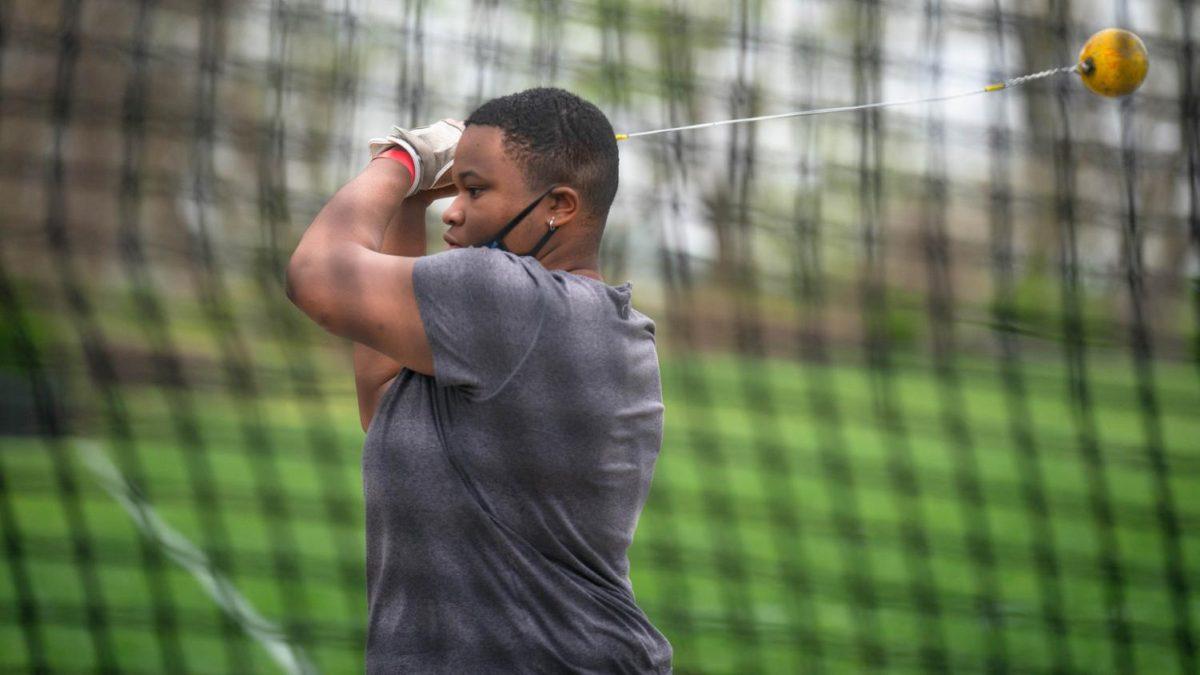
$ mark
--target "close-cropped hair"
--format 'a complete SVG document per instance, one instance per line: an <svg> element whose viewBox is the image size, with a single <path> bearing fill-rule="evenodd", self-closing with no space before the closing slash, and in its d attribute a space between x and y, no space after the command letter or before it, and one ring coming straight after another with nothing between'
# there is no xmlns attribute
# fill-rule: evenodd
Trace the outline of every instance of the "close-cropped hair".
<svg viewBox="0 0 1200 675"><path fill-rule="evenodd" d="M465 123L498 127L503 133L505 150L519 165L530 190L540 190L555 184L570 186L579 191L585 211L603 222L615 197L618 185L618 153L614 131L607 117L593 104L568 91L558 88L538 87L492 99L484 103L469 116Z"/></svg>

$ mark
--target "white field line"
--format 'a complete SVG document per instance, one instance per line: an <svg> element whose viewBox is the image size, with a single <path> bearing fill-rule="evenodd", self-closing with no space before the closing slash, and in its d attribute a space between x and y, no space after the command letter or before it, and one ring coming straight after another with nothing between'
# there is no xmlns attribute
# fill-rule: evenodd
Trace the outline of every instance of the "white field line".
<svg viewBox="0 0 1200 675"><path fill-rule="evenodd" d="M318 672L300 647L289 644L283 631L269 620L261 616L228 579L216 572L205 554L185 537L170 527L141 496L134 492L119 470L106 455L97 442L89 440L77 440L75 444L78 453L106 492L124 508L144 535L159 544L171 559L190 572L213 600L220 607L249 635L258 641L287 674L308 675Z"/></svg>

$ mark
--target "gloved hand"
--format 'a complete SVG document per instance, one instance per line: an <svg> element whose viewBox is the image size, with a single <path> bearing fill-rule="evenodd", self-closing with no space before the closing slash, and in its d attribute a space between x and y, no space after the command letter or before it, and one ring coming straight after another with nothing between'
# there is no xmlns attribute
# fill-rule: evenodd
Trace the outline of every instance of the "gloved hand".
<svg viewBox="0 0 1200 675"><path fill-rule="evenodd" d="M390 136L370 140L369 145L372 158L393 147L399 147L408 152L413 159L415 171L410 189L405 196L409 197L418 192L434 188L440 188L452 184L451 171L455 149L465 127L461 120L443 119L430 125L409 130L394 126Z"/></svg>

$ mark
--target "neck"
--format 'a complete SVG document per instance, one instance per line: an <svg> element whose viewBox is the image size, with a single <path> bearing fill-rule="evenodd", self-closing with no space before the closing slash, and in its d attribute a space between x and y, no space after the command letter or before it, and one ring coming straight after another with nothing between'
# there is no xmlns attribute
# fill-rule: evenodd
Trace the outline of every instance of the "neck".
<svg viewBox="0 0 1200 675"><path fill-rule="evenodd" d="M604 282L603 276L599 273L598 254L580 255L578 253L560 248L553 248L537 258L540 264L547 270L564 270L569 273L590 278Z"/></svg>
<svg viewBox="0 0 1200 675"><path fill-rule="evenodd" d="M581 268L568 270L569 273L594 279L603 282L605 281L597 270L590 268Z"/></svg>

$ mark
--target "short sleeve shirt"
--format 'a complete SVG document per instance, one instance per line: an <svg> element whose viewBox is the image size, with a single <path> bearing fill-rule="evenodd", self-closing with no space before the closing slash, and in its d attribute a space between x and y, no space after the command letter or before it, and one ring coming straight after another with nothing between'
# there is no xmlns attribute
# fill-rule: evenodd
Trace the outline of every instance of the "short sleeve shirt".
<svg viewBox="0 0 1200 675"><path fill-rule="evenodd" d="M413 285L420 314L433 355L433 378L403 368L381 399L367 432L362 460L366 510L368 611L367 671L371 673L560 673L670 673L673 648L636 604L630 581L627 551L648 493L662 439L663 407L653 321L631 306L631 283L614 286L559 270L546 270L535 259L493 249L461 248L423 257L414 264Z"/></svg>

